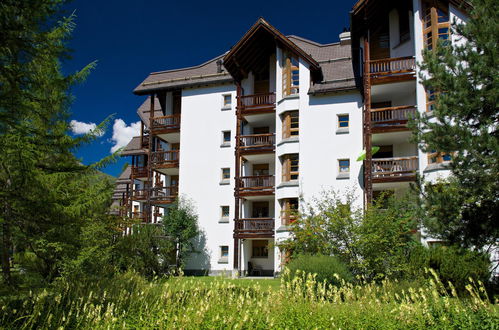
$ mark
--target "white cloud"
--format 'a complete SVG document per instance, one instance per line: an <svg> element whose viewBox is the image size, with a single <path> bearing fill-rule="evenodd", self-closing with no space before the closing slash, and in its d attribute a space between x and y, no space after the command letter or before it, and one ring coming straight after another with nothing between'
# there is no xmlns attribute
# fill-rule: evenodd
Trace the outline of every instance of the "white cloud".
<svg viewBox="0 0 499 330"><path fill-rule="evenodd" d="M71 126L72 132L77 135L86 134L96 129L97 125L94 123L90 123L80 122L76 120L71 120L70 124Z"/></svg>
<svg viewBox="0 0 499 330"><path fill-rule="evenodd" d="M133 123L131 123L129 127L122 119L115 119L113 126L113 134L111 139L114 145L111 149L112 153L116 152L119 148L126 146L134 136L140 135L140 121Z"/></svg>

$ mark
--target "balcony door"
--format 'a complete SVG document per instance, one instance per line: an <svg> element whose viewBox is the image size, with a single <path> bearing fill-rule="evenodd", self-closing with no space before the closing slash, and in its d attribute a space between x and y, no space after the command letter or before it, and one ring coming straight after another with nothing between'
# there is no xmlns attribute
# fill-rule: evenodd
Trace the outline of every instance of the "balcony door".
<svg viewBox="0 0 499 330"><path fill-rule="evenodd" d="M372 157L374 158L372 159L387 158L393 158L393 145L386 145L384 146L380 146L380 147L379 151L375 153Z"/></svg>
<svg viewBox="0 0 499 330"><path fill-rule="evenodd" d="M253 167L253 176L265 176L269 175L269 164L254 164Z"/></svg>
<svg viewBox="0 0 499 330"><path fill-rule="evenodd" d="M267 201L263 202L253 202L252 217L253 218L268 218L269 216L269 202Z"/></svg>
<svg viewBox="0 0 499 330"><path fill-rule="evenodd" d="M253 134L257 135L260 134L269 134L270 132L270 130L268 126L264 127L254 127L253 130Z"/></svg>

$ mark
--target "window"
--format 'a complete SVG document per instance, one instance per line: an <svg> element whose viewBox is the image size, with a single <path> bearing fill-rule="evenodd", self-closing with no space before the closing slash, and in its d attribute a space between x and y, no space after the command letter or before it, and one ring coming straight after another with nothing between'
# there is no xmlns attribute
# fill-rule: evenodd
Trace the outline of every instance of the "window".
<svg viewBox="0 0 499 330"><path fill-rule="evenodd" d="M409 14L407 7L402 9L398 12L399 15L399 42L402 43L406 42L410 39Z"/></svg>
<svg viewBox="0 0 499 330"><path fill-rule="evenodd" d="M436 47L438 40L442 40L446 42L449 40L450 26L448 4L445 4L441 1L432 0L423 2L424 8L424 17L423 19L424 23L423 27L424 43L425 47L430 50L434 49Z"/></svg>
<svg viewBox="0 0 499 330"><path fill-rule="evenodd" d="M339 166L339 173L341 174L345 173L346 174L350 172L350 160L348 159L340 159L342 160L338 160Z"/></svg>
<svg viewBox="0 0 499 330"><path fill-rule="evenodd" d="M221 218L229 218L230 213L230 209L229 206L221 206Z"/></svg>
<svg viewBox="0 0 499 330"><path fill-rule="evenodd" d="M298 94L299 90L299 63L297 58L289 56L290 54L284 54L284 61L282 77L283 89L283 96Z"/></svg>
<svg viewBox="0 0 499 330"><path fill-rule="evenodd" d="M255 258L268 258L268 241L266 240L253 240L252 243L252 257Z"/></svg>
<svg viewBox="0 0 499 330"><path fill-rule="evenodd" d="M299 112L297 111L292 111L284 114L283 119L283 138L288 138L299 135Z"/></svg>
<svg viewBox="0 0 499 330"><path fill-rule="evenodd" d="M231 138L231 131L222 131L222 146L230 146Z"/></svg>
<svg viewBox="0 0 499 330"><path fill-rule="evenodd" d="M438 152L434 150L432 150L428 155L428 163L431 164L436 164L441 163L448 162L452 161L452 154L448 153Z"/></svg>
<svg viewBox="0 0 499 330"><path fill-rule="evenodd" d="M269 202L265 201L263 202L253 202L252 205L252 218L269 218L270 213Z"/></svg>
<svg viewBox="0 0 499 330"><path fill-rule="evenodd" d="M299 177L299 155L297 154L290 154L292 155L287 155L283 156L282 173L282 180L283 182L287 182L293 180L297 180Z"/></svg>
<svg viewBox="0 0 499 330"><path fill-rule="evenodd" d="M338 128L348 128L349 126L349 115L347 114L341 114L343 115L338 115Z"/></svg>
<svg viewBox="0 0 499 330"><path fill-rule="evenodd" d="M436 94L434 90L430 89L428 89L427 91L426 89L427 105L427 112L434 111L435 107L436 99Z"/></svg>
<svg viewBox="0 0 499 330"><path fill-rule="evenodd" d="M230 108L232 103L232 95L230 94L226 94L224 95L223 96L223 108Z"/></svg>
<svg viewBox="0 0 499 330"><path fill-rule="evenodd" d="M227 263L228 262L229 252L229 247L227 246L220 246L220 257L219 262L223 263Z"/></svg>
<svg viewBox="0 0 499 330"><path fill-rule="evenodd" d="M222 168L222 179L223 181L227 181L230 180L230 168Z"/></svg>
<svg viewBox="0 0 499 330"><path fill-rule="evenodd" d="M282 203L281 216L281 221L282 225L289 225L295 221L296 220L296 216L298 209L299 203L298 198L291 198L289 199L284 199Z"/></svg>

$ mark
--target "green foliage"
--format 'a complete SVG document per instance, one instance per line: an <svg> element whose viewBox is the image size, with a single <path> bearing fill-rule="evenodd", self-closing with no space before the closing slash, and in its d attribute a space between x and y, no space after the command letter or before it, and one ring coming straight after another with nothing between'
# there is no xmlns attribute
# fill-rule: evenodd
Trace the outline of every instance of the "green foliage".
<svg viewBox="0 0 499 330"><path fill-rule="evenodd" d="M122 271L129 270L134 271L148 278L159 276L168 275L175 261L175 246L171 239L165 236L164 232L160 226L135 224L131 229L131 233L121 237L116 245L115 255L117 268Z"/></svg>
<svg viewBox="0 0 499 330"><path fill-rule="evenodd" d="M308 274L316 274L316 280L321 283L325 281L326 283L338 286L341 282L341 280L349 282L354 278L345 264L337 258L332 256L316 255L299 255L294 257L286 266L289 269L291 278L299 276L300 272Z"/></svg>
<svg viewBox="0 0 499 330"><path fill-rule="evenodd" d="M116 278L97 281L62 282L52 291L32 293L24 300L4 300L0 302L0 327L7 329L31 328L48 329L62 328L81 329L149 328L174 329L205 329L238 328L253 329L282 328L357 329L495 329L499 321L499 307L489 302L478 284L469 283L470 299L461 299L444 289L441 282L435 279L425 281L422 286L403 292L399 291L395 282L386 280L379 284L371 283L344 283L338 287L317 283L312 275L303 275L290 280L285 272L279 288L270 288L257 281L250 284L236 280L217 278L206 281L202 278L175 278L155 280L149 283L135 273L119 274Z"/></svg>
<svg viewBox="0 0 499 330"><path fill-rule="evenodd" d="M410 273L423 277L428 276L428 268L434 270L444 285L452 283L458 291L460 293L466 292L466 287L469 283L470 278L476 281L480 281L487 284L490 276L490 261L489 256L483 253L455 247L443 247L432 247L430 248L420 247L412 251L410 259Z"/></svg>
<svg viewBox="0 0 499 330"><path fill-rule="evenodd" d="M411 194L397 198L386 198L384 202L375 203L365 214L361 208L354 208L355 203L354 194L350 192L343 201L335 191L323 193L320 198L305 206L303 211L297 215L297 219L291 226L292 237L280 243L280 247L293 253L333 255L345 262L355 275L360 275L370 279L378 279L387 276L399 275L405 267L410 249L417 244L413 233L417 227L418 219L417 197Z"/></svg>
<svg viewBox="0 0 499 330"><path fill-rule="evenodd" d="M186 258L192 253L199 252L195 250L194 240L200 233L198 226L198 215L196 214L193 202L184 197L185 198L178 198L176 202L168 209L166 214L162 219L164 234L176 245L176 266L179 268L185 265Z"/></svg>
<svg viewBox="0 0 499 330"><path fill-rule="evenodd" d="M68 76L62 75L60 60L68 58L66 43L74 27L74 17L61 17L60 10L64 0L21 1L5 0L0 5L0 29L2 33L0 40L0 155L0 253L3 279L8 284L14 284L10 271L13 265L14 270L29 282L37 277L41 285L49 283L64 271L77 268L70 260L91 253L88 243L84 242L92 225L108 221L107 211L112 193L112 184L95 170L113 158L109 158L92 166L84 166L72 153L84 143L92 141L108 122L101 124L96 131L80 138L70 137L69 108L72 98L68 90L76 83L83 80L95 64L89 65L79 72Z"/></svg>
<svg viewBox="0 0 499 330"><path fill-rule="evenodd" d="M453 154L450 166L453 176L445 186L441 184L435 187L428 183L422 190L426 196L425 205L428 215L425 225L430 235L464 246L481 248L499 241L499 228L496 217L499 212L499 146L498 133L499 114L498 110L499 94L499 49L496 44L499 39L499 3L495 0L471 0L473 6L466 24L453 24L452 35L461 42L450 44L441 44L433 51L425 51L421 76L425 88L436 92L436 102L432 117L420 113L412 124L414 136L424 151L434 150Z"/></svg>

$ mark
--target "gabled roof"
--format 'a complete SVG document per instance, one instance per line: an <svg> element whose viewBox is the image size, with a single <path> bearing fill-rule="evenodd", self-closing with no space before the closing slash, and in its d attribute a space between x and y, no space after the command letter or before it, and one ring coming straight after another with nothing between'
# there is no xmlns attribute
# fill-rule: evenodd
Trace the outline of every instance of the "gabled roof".
<svg viewBox="0 0 499 330"><path fill-rule="evenodd" d="M269 59L264 57L274 51L276 42L280 47L285 49L304 60L310 65L310 69L315 80L321 80L322 76L319 65L317 61L271 25L264 18L259 18L257 21L235 45L231 49L223 58L223 62L225 67L235 79L239 81L245 78L248 72L252 70L252 67L257 65L261 57L265 61Z"/></svg>
<svg viewBox="0 0 499 330"><path fill-rule="evenodd" d="M343 45L340 43L322 44L297 36L289 36L288 39L292 40L295 44L305 51L319 63L323 74L323 79L315 83L310 87L309 92L311 94L327 93L331 92L352 90L356 89L355 78L351 56L351 47L348 43Z"/></svg>
<svg viewBox="0 0 499 330"><path fill-rule="evenodd" d="M138 155L142 155L147 154L147 150L142 148L141 143L141 136L137 136L132 138L132 139L123 150L120 155L123 156Z"/></svg>
<svg viewBox="0 0 499 330"><path fill-rule="evenodd" d="M131 171L131 167L129 164L120 175L117 180L116 183L119 184L125 184L130 182Z"/></svg>
<svg viewBox="0 0 499 330"><path fill-rule="evenodd" d="M134 89L134 93L138 95L145 95L160 90L176 89L207 84L232 82L233 80L229 73L222 67L221 73L218 68L217 61L221 60L224 55L220 55L204 63L197 66L151 73L145 80Z"/></svg>

